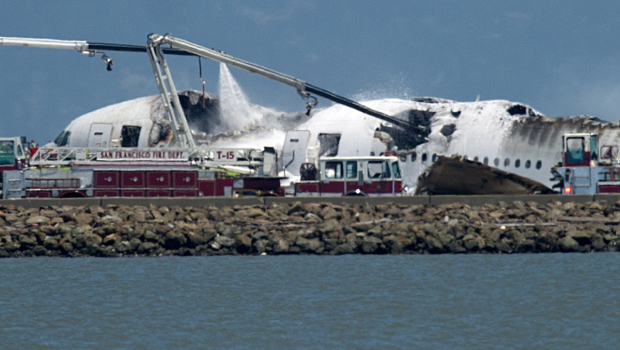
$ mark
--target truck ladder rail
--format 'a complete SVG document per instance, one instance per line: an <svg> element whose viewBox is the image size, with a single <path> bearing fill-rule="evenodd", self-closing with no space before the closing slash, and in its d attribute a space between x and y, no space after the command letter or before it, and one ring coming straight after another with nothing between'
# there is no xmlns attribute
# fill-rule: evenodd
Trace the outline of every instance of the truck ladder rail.
<svg viewBox="0 0 620 350"><path fill-rule="evenodd" d="M180 102L176 88L173 82L171 74L160 45L158 45L149 39L147 45L147 51L154 75L167 116L172 125L175 144L180 147L194 148L195 144L183 110Z"/></svg>
<svg viewBox="0 0 620 350"><path fill-rule="evenodd" d="M192 149L186 148L83 148L61 147L40 147L31 157L29 162L31 167L55 167L70 166L78 163L82 165L103 165L115 163L122 163L130 165L143 165L146 161L155 165L159 163L165 163L169 166L176 163L181 164L187 164L198 167L209 168L214 168L222 166L237 166L255 168L263 165L264 153L260 149L222 148L196 148Z"/></svg>

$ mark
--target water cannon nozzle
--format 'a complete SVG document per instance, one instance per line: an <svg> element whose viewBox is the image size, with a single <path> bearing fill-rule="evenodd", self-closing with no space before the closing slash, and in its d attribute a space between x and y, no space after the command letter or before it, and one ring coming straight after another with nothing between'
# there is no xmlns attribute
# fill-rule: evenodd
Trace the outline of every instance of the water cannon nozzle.
<svg viewBox="0 0 620 350"><path fill-rule="evenodd" d="M113 59L109 57L105 54L103 54L101 58L106 62L106 69L107 71L111 71L114 64Z"/></svg>

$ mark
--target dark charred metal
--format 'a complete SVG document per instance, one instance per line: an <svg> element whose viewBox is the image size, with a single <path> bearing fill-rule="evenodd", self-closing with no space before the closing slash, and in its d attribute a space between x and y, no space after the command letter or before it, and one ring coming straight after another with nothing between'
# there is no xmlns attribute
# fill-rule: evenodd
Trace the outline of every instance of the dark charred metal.
<svg viewBox="0 0 620 350"><path fill-rule="evenodd" d="M456 129L456 125L454 124L450 124L448 125L444 125L440 131L440 133L447 137L449 137L454 133Z"/></svg>
<svg viewBox="0 0 620 350"><path fill-rule="evenodd" d="M179 93L179 99L183 110L187 120L188 124L192 130L205 133L210 134L218 127L222 125L222 116L218 97L211 94L204 94L204 105L203 102L203 95L195 91L188 90Z"/></svg>
<svg viewBox="0 0 620 350"><path fill-rule="evenodd" d="M515 104L510 107L507 110L508 113L513 116L518 115L524 115L532 117L539 117L542 115L537 114L534 110L527 106L520 104Z"/></svg>
<svg viewBox="0 0 620 350"><path fill-rule="evenodd" d="M419 177L416 189L416 194L444 195L458 195L521 194L532 194L536 193L545 194L555 193L552 190L542 184L524 177L492 168L484 164L457 157L447 157L439 156L430 168Z"/></svg>
<svg viewBox="0 0 620 350"><path fill-rule="evenodd" d="M411 109L396 116L400 119L406 120L409 124L421 126L423 128L403 129L382 125L378 130L389 134L393 140L393 145L402 150L412 149L423 143L427 142L427 138L431 131L431 120L435 113L431 111Z"/></svg>

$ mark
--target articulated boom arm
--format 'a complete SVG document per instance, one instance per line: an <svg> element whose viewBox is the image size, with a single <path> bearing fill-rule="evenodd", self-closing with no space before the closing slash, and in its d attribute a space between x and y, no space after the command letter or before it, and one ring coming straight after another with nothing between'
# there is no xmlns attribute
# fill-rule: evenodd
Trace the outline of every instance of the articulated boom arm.
<svg viewBox="0 0 620 350"><path fill-rule="evenodd" d="M63 49L70 49L75 50L85 55L92 57L100 53L103 58L111 67L113 60L105 55L104 51L142 52L147 52L147 48L143 46L108 43L102 43L82 41L61 40L51 39L28 38L14 37L0 37L0 46L16 46L40 48ZM193 54L174 49L164 48L162 53L169 54L189 56L193 56Z"/></svg>
<svg viewBox="0 0 620 350"><path fill-rule="evenodd" d="M310 94L314 94L332 101L341 104L377 118L381 120L386 121L403 128L421 128L418 126L369 108L345 97L333 93L290 76L250 62L245 61L217 51L168 35L163 36L155 34L151 34L148 38L149 45L157 45L166 44L175 49L236 67L251 73L257 74L290 86L296 89L301 96L305 98L313 98ZM308 108L314 107L315 103L309 103Z"/></svg>
<svg viewBox="0 0 620 350"><path fill-rule="evenodd" d="M202 57L234 66L245 71L263 76L295 88L303 98L313 98L314 102L308 102L308 109L316 105L316 99L311 94L331 100L405 129L418 129L422 127L369 108L357 102L310 84L298 79L262 66L236 58L214 50L168 35L162 36L152 33L148 38L148 46L144 46L94 42L46 39L7 37L0 37L0 46L18 46L42 48L71 49L91 57L100 54L110 71L114 61L102 51L148 52L161 96L171 94L170 98L164 96L164 102L173 124L176 140L180 146L189 146L193 144L185 118L181 118L182 112L170 74L163 54L194 56ZM170 48L160 46L166 43Z"/></svg>

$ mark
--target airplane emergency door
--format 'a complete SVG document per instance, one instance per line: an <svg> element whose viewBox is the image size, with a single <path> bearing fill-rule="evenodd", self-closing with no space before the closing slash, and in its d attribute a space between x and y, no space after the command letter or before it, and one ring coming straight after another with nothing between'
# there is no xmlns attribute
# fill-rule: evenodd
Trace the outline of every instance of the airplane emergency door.
<svg viewBox="0 0 620 350"><path fill-rule="evenodd" d="M109 147L110 143L112 124L100 123L92 123L90 129L88 141L88 147L97 148L104 148Z"/></svg>
<svg viewBox="0 0 620 350"><path fill-rule="evenodd" d="M295 175L299 175L301 165L306 161L306 151L311 132L307 130L294 130L292 131L288 131L285 137L282 154L282 168Z"/></svg>

